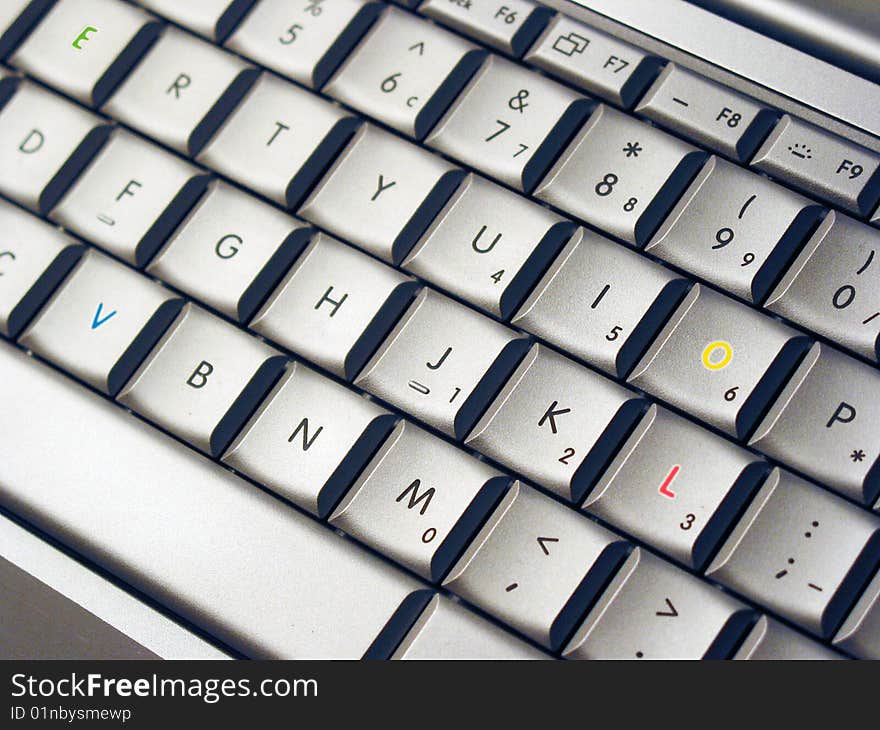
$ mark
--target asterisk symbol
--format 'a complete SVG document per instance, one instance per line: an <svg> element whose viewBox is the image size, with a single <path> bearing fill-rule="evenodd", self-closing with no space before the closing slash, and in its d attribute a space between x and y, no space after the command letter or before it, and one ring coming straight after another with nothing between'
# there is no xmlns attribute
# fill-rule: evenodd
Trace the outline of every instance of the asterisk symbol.
<svg viewBox="0 0 880 730"><path fill-rule="evenodd" d="M629 142L621 149L626 155L626 157L638 157L639 152L643 151L643 149L638 142Z"/></svg>
<svg viewBox="0 0 880 730"><path fill-rule="evenodd" d="M854 450L850 456L853 462L861 462L867 457L864 451L860 449Z"/></svg>

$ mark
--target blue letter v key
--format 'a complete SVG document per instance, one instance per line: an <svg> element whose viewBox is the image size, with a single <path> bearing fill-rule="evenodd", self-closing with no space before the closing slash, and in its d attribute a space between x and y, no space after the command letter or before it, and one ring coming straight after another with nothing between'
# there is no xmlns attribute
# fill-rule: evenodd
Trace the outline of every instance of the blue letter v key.
<svg viewBox="0 0 880 730"><path fill-rule="evenodd" d="M117 310L113 310L107 315L102 317L103 307L103 302L99 303L92 322L91 328L93 331L105 323L115 315L117 314Z"/></svg>

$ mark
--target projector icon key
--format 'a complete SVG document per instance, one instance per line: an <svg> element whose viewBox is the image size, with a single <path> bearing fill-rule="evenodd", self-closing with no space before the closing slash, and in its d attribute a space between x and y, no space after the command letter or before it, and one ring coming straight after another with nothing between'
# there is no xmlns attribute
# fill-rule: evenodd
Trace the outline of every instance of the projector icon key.
<svg viewBox="0 0 880 730"><path fill-rule="evenodd" d="M555 39L552 48L556 51L562 54L570 57L584 52L590 41L586 38L574 32L565 35L561 35Z"/></svg>

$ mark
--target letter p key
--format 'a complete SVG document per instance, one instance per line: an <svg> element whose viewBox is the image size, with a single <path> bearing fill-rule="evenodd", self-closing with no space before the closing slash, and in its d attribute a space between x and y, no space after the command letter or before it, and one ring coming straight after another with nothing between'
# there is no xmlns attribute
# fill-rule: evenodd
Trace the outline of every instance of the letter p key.
<svg viewBox="0 0 880 730"><path fill-rule="evenodd" d="M81 42L90 40L90 34L98 32L98 29L92 26L86 26L72 42L72 47L78 50L82 50Z"/></svg>
<svg viewBox="0 0 880 730"><path fill-rule="evenodd" d="M831 417L826 424L826 428L831 428L835 422L842 423L850 423L856 418L857 412L854 406L842 401L836 408Z"/></svg>

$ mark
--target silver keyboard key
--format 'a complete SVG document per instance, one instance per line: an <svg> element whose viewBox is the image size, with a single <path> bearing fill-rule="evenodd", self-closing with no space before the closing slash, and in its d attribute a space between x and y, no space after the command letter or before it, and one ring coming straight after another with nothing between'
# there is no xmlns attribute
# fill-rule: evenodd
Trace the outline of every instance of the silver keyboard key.
<svg viewBox="0 0 880 730"><path fill-rule="evenodd" d="M831 210L767 300L765 307L771 311L798 323L876 362L880 362L880 232Z"/></svg>
<svg viewBox="0 0 880 730"><path fill-rule="evenodd" d="M0 389L0 408L8 425L0 442L0 503L128 584L247 657L258 658L337 658L384 657L391 651L378 652L382 643L399 641L427 601L418 582L224 469L11 346L0 346L0 379L17 387ZM52 458L47 458L46 444L52 444Z"/></svg>
<svg viewBox="0 0 880 730"><path fill-rule="evenodd" d="M583 509L632 535L688 567L700 569L715 549L719 541L770 468L761 458L654 404L622 447L586 500Z"/></svg>
<svg viewBox="0 0 880 730"><path fill-rule="evenodd" d="M247 322L308 242L312 232L304 223L224 182L215 181L148 267L148 273L200 300L231 318Z"/></svg>
<svg viewBox="0 0 880 730"><path fill-rule="evenodd" d="M863 659L880 659L880 572L878 572L858 601L834 638L834 645L839 648Z"/></svg>
<svg viewBox="0 0 880 730"><path fill-rule="evenodd" d="M479 617L453 600L440 595L435 595L393 654L392 659L409 660L538 660L551 658L505 631Z"/></svg>
<svg viewBox="0 0 880 730"><path fill-rule="evenodd" d="M120 393L117 399L124 405L213 457L221 454L260 399L264 396L283 368L284 358L265 344L192 304L188 303Z"/></svg>
<svg viewBox="0 0 880 730"><path fill-rule="evenodd" d="M256 0L198 0L198 2L180 2L176 0L137 0L140 4L169 19L213 41L222 42Z"/></svg>
<svg viewBox="0 0 880 730"><path fill-rule="evenodd" d="M647 245L645 250L671 264L698 276L748 301L761 303L817 220L822 208L764 177L713 156L707 162Z"/></svg>
<svg viewBox="0 0 880 730"><path fill-rule="evenodd" d="M370 124L364 124L300 209L298 215L387 261L397 263L401 261L454 191L464 173L440 158L424 150Z"/></svg>
<svg viewBox="0 0 880 730"><path fill-rule="evenodd" d="M352 135L359 121L340 108L295 85L263 73L198 156L199 162L286 207L295 208Z"/></svg>
<svg viewBox="0 0 880 730"><path fill-rule="evenodd" d="M444 586L551 650L558 649L568 636L583 612L622 560L628 545L621 538L550 498L516 481L444 581Z"/></svg>
<svg viewBox="0 0 880 730"><path fill-rule="evenodd" d="M49 7L53 4L54 0L5 0L0 6L0 58L5 58L19 43L36 22L42 18Z"/></svg>
<svg viewBox="0 0 880 730"><path fill-rule="evenodd" d="M382 4L360 0L307 0L292 7L290 0L259 0L226 42L227 47L280 74L296 80L306 86L318 89L322 87L328 78L373 21L382 8Z"/></svg>
<svg viewBox="0 0 880 730"><path fill-rule="evenodd" d="M476 70L485 54L469 43L442 28L392 6L388 7L325 87L325 93L362 112L418 140L425 136Z"/></svg>
<svg viewBox="0 0 880 730"><path fill-rule="evenodd" d="M843 656L812 640L776 620L761 616L752 629L732 659L761 661L774 660L842 660Z"/></svg>
<svg viewBox="0 0 880 730"><path fill-rule="evenodd" d="M410 423L401 420L340 502L329 519L330 524L374 548L428 580L437 581L441 579L497 502L510 480L490 466Z"/></svg>
<svg viewBox="0 0 880 730"><path fill-rule="evenodd" d="M775 122L776 114L754 100L672 63L668 63L637 105L634 111L679 134L739 162L747 162Z"/></svg>
<svg viewBox="0 0 880 730"><path fill-rule="evenodd" d="M661 266L589 230L582 228L577 231L513 318L513 323L612 375L625 376L683 295L687 282Z"/></svg>
<svg viewBox="0 0 880 730"><path fill-rule="evenodd" d="M751 438L750 445L859 502L869 504L880 494L880 372L822 344L816 343L812 347Z"/></svg>
<svg viewBox="0 0 880 730"><path fill-rule="evenodd" d="M479 176L469 175L449 201L401 265L408 270L501 319L508 319L574 231L574 225L546 209Z"/></svg>
<svg viewBox="0 0 880 730"><path fill-rule="evenodd" d="M880 194L880 156L868 150L797 119L784 115L764 142L752 161L752 166L799 188L812 195L829 201L859 215L867 215L876 203Z"/></svg>
<svg viewBox="0 0 880 730"><path fill-rule="evenodd" d="M571 90L528 69L496 56L489 56L451 107L426 139L426 144L514 188L530 193L559 152L587 116L590 103Z"/></svg>
<svg viewBox="0 0 880 730"><path fill-rule="evenodd" d="M182 303L170 292L140 274L90 248L83 256L65 281L20 338L20 343L96 388L113 396L118 392L175 317Z"/></svg>
<svg viewBox="0 0 880 730"><path fill-rule="evenodd" d="M743 604L718 589L637 547L630 554L564 650L563 656L568 659L723 659L728 657L752 619L752 612Z"/></svg>
<svg viewBox="0 0 880 730"><path fill-rule="evenodd" d="M158 22L142 10L115 0L61 0L49 11L10 59L10 63L70 96L90 106L99 106L154 40L159 30Z"/></svg>
<svg viewBox="0 0 880 730"><path fill-rule="evenodd" d="M877 548L880 541L880 519L826 491L777 468L771 474L705 572L707 576L759 602L784 617L822 638L828 638L838 626L860 590L867 581L877 562Z"/></svg>
<svg viewBox="0 0 880 730"><path fill-rule="evenodd" d="M691 290L630 374L627 381L740 439L747 436L770 401L783 385L808 345L808 339L781 323L723 295L697 284Z"/></svg>
<svg viewBox="0 0 880 730"><path fill-rule="evenodd" d="M70 183L97 151L111 129L105 121L57 95L29 82L22 82L17 91L0 111L0 192L37 212L44 214L50 210Z"/></svg>
<svg viewBox="0 0 880 730"><path fill-rule="evenodd" d="M469 435L466 444L570 501L578 503L600 473L644 408L644 401L636 394L541 345L535 344Z"/></svg>
<svg viewBox="0 0 880 730"><path fill-rule="evenodd" d="M419 8L420 12L473 38L513 56L521 56L540 32L552 13L550 9L528 0L425 0Z"/></svg>
<svg viewBox="0 0 880 730"><path fill-rule="evenodd" d="M51 212L52 220L132 264L141 267L149 261L202 194L209 179L207 174L176 156L121 128L116 128L105 144Z"/></svg>
<svg viewBox="0 0 880 730"><path fill-rule="evenodd" d="M576 86L625 108L630 107L639 96L657 72L660 60L650 56L640 49L561 14L557 14L550 22L540 37L526 55L525 61Z"/></svg>
<svg viewBox="0 0 880 730"><path fill-rule="evenodd" d="M641 245L647 242L668 211L703 163L705 154L664 132L603 104L598 107L537 188L535 195L546 202L597 227L603 231L632 244Z"/></svg>
<svg viewBox="0 0 880 730"><path fill-rule="evenodd" d="M521 335L470 309L427 288L422 290L355 380L355 384L450 436L462 438L469 432L494 394L522 356L528 341Z"/></svg>
<svg viewBox="0 0 880 730"><path fill-rule="evenodd" d="M394 426L394 417L378 405L299 363L290 363L285 374L226 451L222 460L231 467L319 517L326 516Z"/></svg>
<svg viewBox="0 0 880 730"><path fill-rule="evenodd" d="M195 155L247 90L259 72L239 58L173 27L169 26L105 104L102 111L183 154Z"/></svg>
<svg viewBox="0 0 880 730"><path fill-rule="evenodd" d="M8 202L0 200L0 332L14 339L66 275L82 252L81 248L58 229L29 214Z"/></svg>
<svg viewBox="0 0 880 730"><path fill-rule="evenodd" d="M355 376L411 300L417 287L414 280L357 250L319 232L262 307L249 326L257 332L343 378L350 379Z"/></svg>

